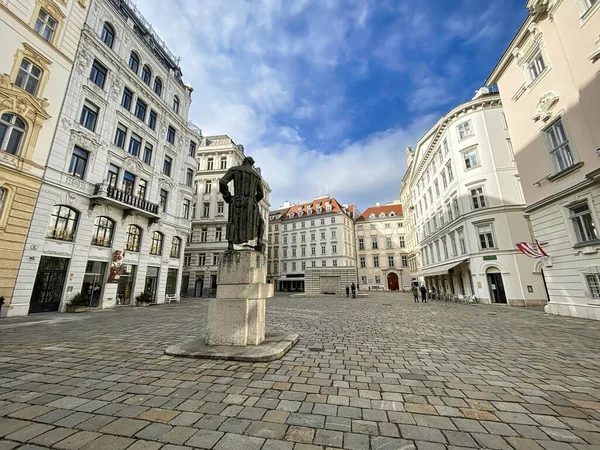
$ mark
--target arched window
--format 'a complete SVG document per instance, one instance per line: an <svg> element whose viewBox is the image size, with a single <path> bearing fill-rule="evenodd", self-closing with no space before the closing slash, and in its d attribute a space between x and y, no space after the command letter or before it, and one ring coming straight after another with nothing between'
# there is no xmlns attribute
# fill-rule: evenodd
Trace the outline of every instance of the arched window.
<svg viewBox="0 0 600 450"><path fill-rule="evenodd" d="M64 205L55 205L53 210L48 228L45 237L60 240L69 241L73 241L77 225L79 214L76 210Z"/></svg>
<svg viewBox="0 0 600 450"><path fill-rule="evenodd" d="M178 237L174 236L172 240L170 255L171 258L180 258L181 243L181 239Z"/></svg>
<svg viewBox="0 0 600 450"><path fill-rule="evenodd" d="M149 87L151 82L152 72L149 66L148 65L144 65L142 69L142 72L141 77L145 84L146 83Z"/></svg>
<svg viewBox="0 0 600 450"><path fill-rule="evenodd" d="M18 155L24 139L26 128L25 122L18 116L11 113L4 113L0 118L0 149L6 152L14 155Z"/></svg>
<svg viewBox="0 0 600 450"><path fill-rule="evenodd" d="M94 228L92 236L91 245L101 246L106 247L110 247L112 244L112 240L114 232L114 221L107 217L100 216L95 219Z"/></svg>
<svg viewBox="0 0 600 450"><path fill-rule="evenodd" d="M33 95L37 95L38 90L42 74L42 69L34 64L26 58L23 58L16 78L15 83L17 86Z"/></svg>
<svg viewBox="0 0 600 450"><path fill-rule="evenodd" d="M129 66L132 71L137 74L139 69L139 57L135 52L131 52L129 62Z"/></svg>
<svg viewBox="0 0 600 450"><path fill-rule="evenodd" d="M140 248L141 240L141 235L142 233L140 227L131 224L128 228L126 238L126 251L139 252Z"/></svg>
<svg viewBox="0 0 600 450"><path fill-rule="evenodd" d="M178 96L175 95L173 98L173 103L172 108L174 112L179 113L179 109L180 103Z"/></svg>
<svg viewBox="0 0 600 450"><path fill-rule="evenodd" d="M102 31L101 38L104 43L110 48L112 48L114 42L115 32L113 27L110 23L106 22L105 21Z"/></svg>
<svg viewBox="0 0 600 450"><path fill-rule="evenodd" d="M154 84L154 92L159 96L161 96L163 86L162 81L159 77L155 77Z"/></svg>
<svg viewBox="0 0 600 450"><path fill-rule="evenodd" d="M163 239L163 234L157 231L156 231L152 233L151 243L150 254L153 255L162 255Z"/></svg>

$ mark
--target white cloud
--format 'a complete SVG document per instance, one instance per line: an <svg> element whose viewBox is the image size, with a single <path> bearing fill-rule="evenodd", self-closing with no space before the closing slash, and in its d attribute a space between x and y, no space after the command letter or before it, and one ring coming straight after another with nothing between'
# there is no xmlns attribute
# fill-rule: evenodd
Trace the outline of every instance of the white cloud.
<svg viewBox="0 0 600 450"><path fill-rule="evenodd" d="M347 138L352 122L347 108L344 87L336 77L335 69L341 62L351 60L359 73L366 71L367 63L362 51L371 32L365 27L370 13L369 5L362 0L322 0L316 1L254 0L250 2L232 0L225 5L221 0L173 0L174 5L165 8L165 0L139 0L139 8L176 54L180 55L184 78L195 88L190 117L207 135L228 134L256 160L272 189L272 205L277 208L284 200L306 201L327 189L343 203L357 203L362 209L377 201L391 201L396 197L405 168L405 147L414 143L435 119L420 112L406 129L394 128L373 134L353 142ZM302 127L306 120L310 122L312 136L323 143L323 148L313 148L307 143ZM310 20L296 21L298 14L310 14ZM399 34L389 43L398 46L402 40ZM427 108L414 108L422 112Z"/></svg>

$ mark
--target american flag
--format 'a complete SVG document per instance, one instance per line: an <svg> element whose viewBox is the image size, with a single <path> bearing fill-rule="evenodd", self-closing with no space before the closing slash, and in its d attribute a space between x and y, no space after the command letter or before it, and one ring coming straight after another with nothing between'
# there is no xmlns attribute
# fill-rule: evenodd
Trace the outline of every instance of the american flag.
<svg viewBox="0 0 600 450"><path fill-rule="evenodd" d="M548 255L542 248L538 240L535 240L534 244L527 242L523 242L517 243L517 248L524 254L529 257L534 258L538 258L547 257Z"/></svg>

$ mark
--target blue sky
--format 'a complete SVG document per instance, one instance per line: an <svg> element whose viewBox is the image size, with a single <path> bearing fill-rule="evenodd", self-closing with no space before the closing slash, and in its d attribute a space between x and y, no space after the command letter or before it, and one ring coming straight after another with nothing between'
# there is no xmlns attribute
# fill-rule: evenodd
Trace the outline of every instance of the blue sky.
<svg viewBox="0 0 600 450"><path fill-rule="evenodd" d="M254 157L273 191L271 197L272 206L277 207L284 201L307 201L326 190L343 203L355 203L362 210L378 201L383 203L395 199L405 170L405 147L414 145L420 136L442 115L453 106L469 99L481 85L526 17L525 0L227 0L170 0L166 9L164 0L139 0L138 7L180 60L185 80L195 88L190 118L207 134L228 134Z"/></svg>

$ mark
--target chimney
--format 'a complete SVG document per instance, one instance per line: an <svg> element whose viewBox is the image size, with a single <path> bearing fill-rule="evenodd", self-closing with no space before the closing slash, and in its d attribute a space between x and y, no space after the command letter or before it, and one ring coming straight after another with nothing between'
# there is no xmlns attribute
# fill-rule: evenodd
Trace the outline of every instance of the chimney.
<svg viewBox="0 0 600 450"><path fill-rule="evenodd" d="M381 206L380 202L376 202L376 207L380 207Z"/></svg>

